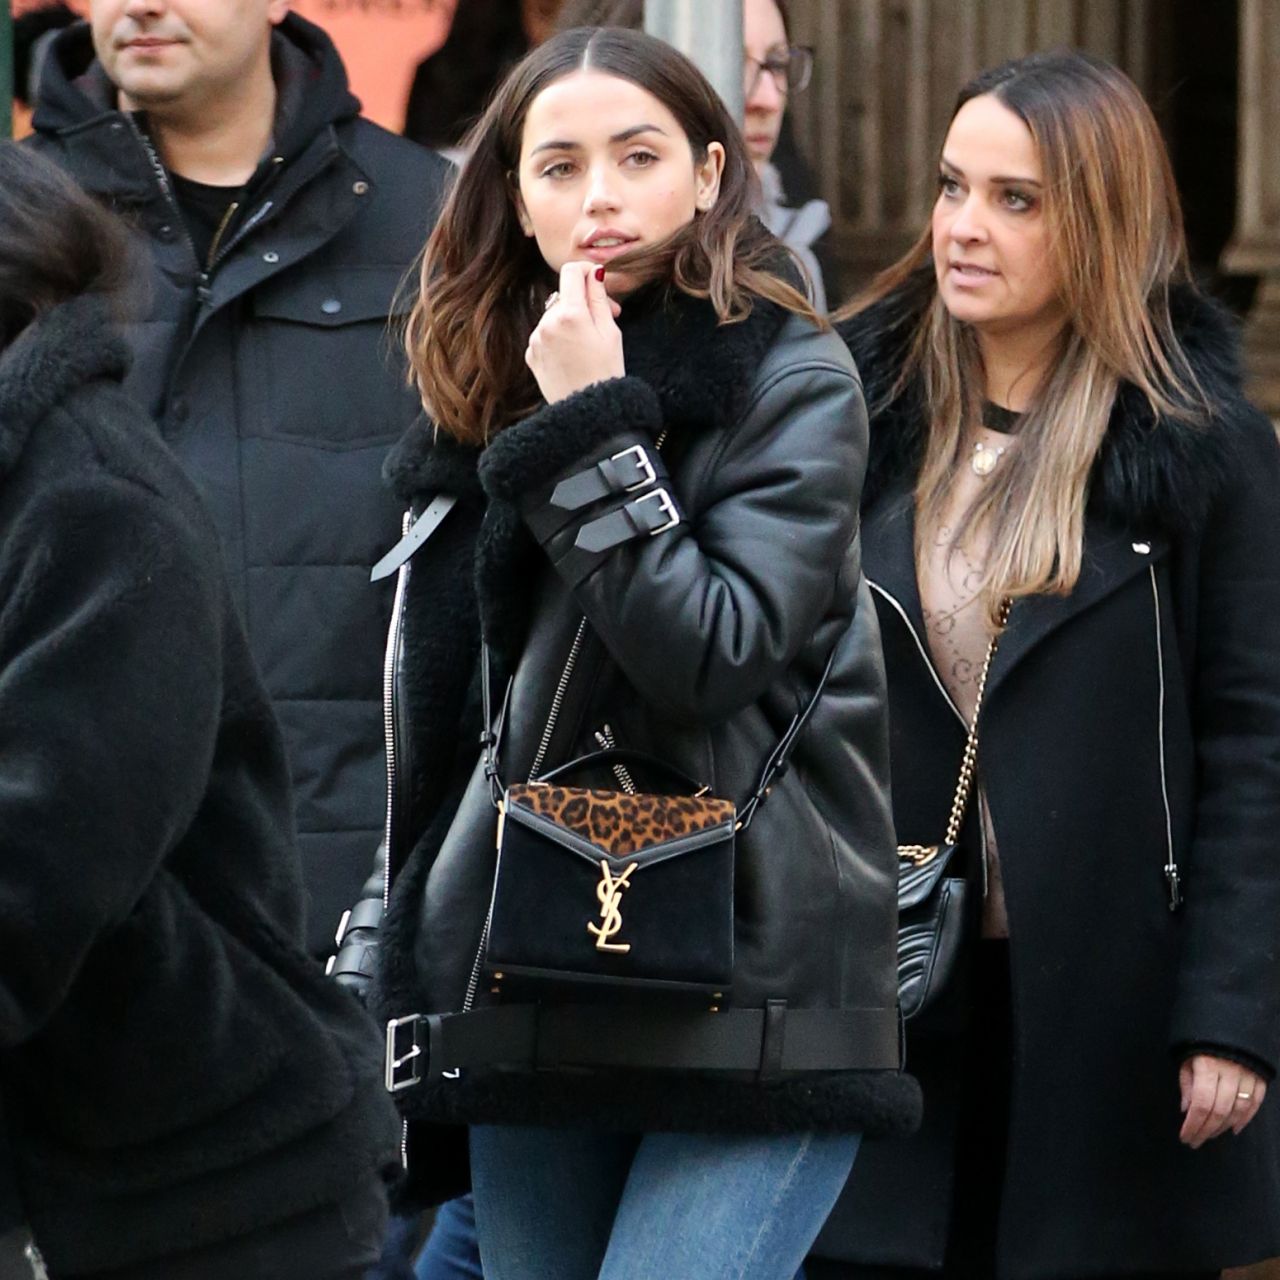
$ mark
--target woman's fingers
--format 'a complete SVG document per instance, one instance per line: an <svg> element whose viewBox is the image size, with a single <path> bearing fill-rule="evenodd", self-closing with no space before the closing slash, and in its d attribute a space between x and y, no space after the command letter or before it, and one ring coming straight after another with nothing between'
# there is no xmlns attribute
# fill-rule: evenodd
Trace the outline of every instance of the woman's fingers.
<svg viewBox="0 0 1280 1280"><path fill-rule="evenodd" d="M1213 1136L1220 1075L1216 1060L1207 1055L1195 1055L1190 1061L1193 1076L1190 1093L1190 1101L1180 1133L1180 1140L1194 1149Z"/></svg>
<svg viewBox="0 0 1280 1280"><path fill-rule="evenodd" d="M614 329L614 319L620 309L610 297L604 285L605 271L604 267L596 267L587 274L586 281L586 295L594 323L598 329L608 331Z"/></svg>
<svg viewBox="0 0 1280 1280"><path fill-rule="evenodd" d="M585 313L590 315L590 308L587 295L588 275L595 270L594 264L586 261L569 261L560 268L559 283L560 300L557 307L552 309L552 315L559 311L559 318L568 319Z"/></svg>
<svg viewBox="0 0 1280 1280"><path fill-rule="evenodd" d="M1232 1118L1232 1132L1237 1135L1252 1121L1257 1114L1265 1097L1267 1085L1261 1078L1248 1073L1237 1094L1236 1104ZM1249 1094L1247 1098L1239 1095Z"/></svg>
<svg viewBox="0 0 1280 1280"><path fill-rule="evenodd" d="M1181 1065L1179 1076L1185 1118L1180 1133L1180 1140L1194 1149L1230 1130L1237 1135L1251 1122L1260 1107L1266 1092L1266 1083L1253 1072L1235 1062L1207 1054L1197 1054Z"/></svg>

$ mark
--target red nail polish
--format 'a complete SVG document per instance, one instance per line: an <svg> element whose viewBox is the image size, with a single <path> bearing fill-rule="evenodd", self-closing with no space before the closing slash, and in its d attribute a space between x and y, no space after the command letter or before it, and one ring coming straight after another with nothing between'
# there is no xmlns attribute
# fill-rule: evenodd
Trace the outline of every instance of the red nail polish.
<svg viewBox="0 0 1280 1280"><path fill-rule="evenodd" d="M602 283L605 277L606 271L604 266L598 266L595 271L595 278Z"/></svg>

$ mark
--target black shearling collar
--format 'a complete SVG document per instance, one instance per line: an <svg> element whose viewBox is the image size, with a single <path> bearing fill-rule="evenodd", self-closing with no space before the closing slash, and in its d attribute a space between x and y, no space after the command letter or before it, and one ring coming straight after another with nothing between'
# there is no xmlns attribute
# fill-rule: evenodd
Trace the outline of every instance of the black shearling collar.
<svg viewBox="0 0 1280 1280"><path fill-rule="evenodd" d="M1256 411L1244 397L1237 324L1220 305L1187 285L1174 288L1170 302L1174 328L1215 413L1204 426L1156 416L1136 386L1122 383L1089 484L1089 515L1114 528L1136 528L1173 535L1202 523L1213 499L1231 474L1236 446ZM927 268L891 295L836 327L858 363L871 415L871 448L862 504L868 510L885 494L912 488L921 462L928 423L922 388L916 379L896 389L911 337L913 320L931 286L931 268Z"/></svg>
<svg viewBox="0 0 1280 1280"><path fill-rule="evenodd" d="M743 411L754 373L788 315L784 308L758 298L748 318L735 324L720 324L710 303L673 290L645 289L625 302L619 322L623 335L627 374L647 382L658 396L665 428L697 432L730 426ZM460 445L433 431L428 423L419 419L391 451L384 469L384 479L402 500L415 503L442 491L466 500L483 501L476 471L480 450Z"/></svg>

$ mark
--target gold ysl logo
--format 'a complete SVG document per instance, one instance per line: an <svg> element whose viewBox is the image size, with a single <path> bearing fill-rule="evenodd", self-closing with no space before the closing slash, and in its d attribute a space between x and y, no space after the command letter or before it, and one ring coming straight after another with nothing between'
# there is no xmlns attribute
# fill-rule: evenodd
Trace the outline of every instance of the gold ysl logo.
<svg viewBox="0 0 1280 1280"><path fill-rule="evenodd" d="M637 865L632 862L618 877L612 876L607 859L600 859L601 879L596 890L601 906L599 915L603 923L599 925L588 923L587 930L598 939L595 946L599 950L625 954L631 950L629 943L612 943L608 940L619 932L622 926L620 907L622 894L630 885L630 877Z"/></svg>

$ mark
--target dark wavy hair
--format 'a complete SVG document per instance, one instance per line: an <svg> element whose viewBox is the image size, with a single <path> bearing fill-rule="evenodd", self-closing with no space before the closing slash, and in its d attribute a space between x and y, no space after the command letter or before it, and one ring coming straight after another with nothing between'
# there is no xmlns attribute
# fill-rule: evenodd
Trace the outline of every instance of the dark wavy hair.
<svg viewBox="0 0 1280 1280"><path fill-rule="evenodd" d="M53 162L16 143L4 140L0 145L0 346L6 346L26 327L50 309L79 295L95 293L118 299L125 283L128 252L127 234L116 217L92 200Z"/></svg>
<svg viewBox="0 0 1280 1280"><path fill-rule="evenodd" d="M688 295L709 300L723 324L743 320L757 298L765 298L823 325L800 289L784 280L788 252L754 216L759 187L742 136L717 93L692 63L667 43L639 32L617 28L583 28L560 33L529 54L509 75L467 140L469 156L423 253L418 294L404 334L411 368L429 414L442 432L475 446L534 409L540 397L523 355L553 282L535 242L523 234L517 215L512 174L517 171L524 123L532 102L547 85L585 68L638 84L670 109L688 139L696 163L702 163L712 142L724 145L725 161L717 203L660 243L617 258L613 266L643 283L664 282Z"/></svg>

